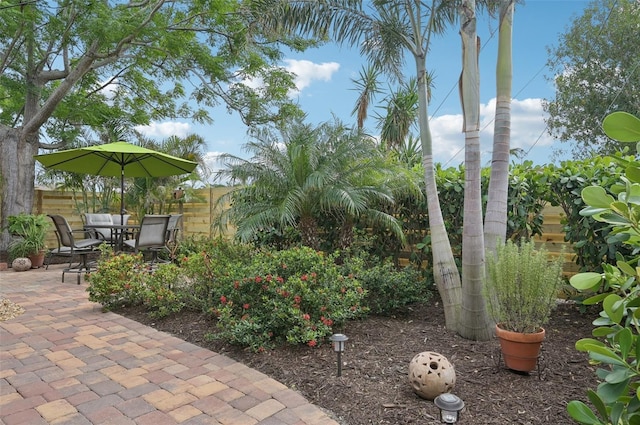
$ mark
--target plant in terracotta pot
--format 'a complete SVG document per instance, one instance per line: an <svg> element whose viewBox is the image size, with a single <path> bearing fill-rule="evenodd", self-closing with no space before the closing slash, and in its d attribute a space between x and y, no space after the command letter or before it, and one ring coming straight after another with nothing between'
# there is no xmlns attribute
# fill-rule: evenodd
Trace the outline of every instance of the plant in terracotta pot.
<svg viewBox="0 0 640 425"><path fill-rule="evenodd" d="M496 334L499 340L505 365L510 369L522 372L530 372L536 368L541 344L545 336L543 325L547 323L557 303L558 293L564 282L562 274L563 258L562 253L553 259L544 246L536 248L534 241L527 241L523 239L517 244L510 240L505 244L498 246L496 255L488 254L486 260L487 269L484 284L484 294L488 310L496 324ZM527 351L520 352L521 347Z"/></svg>
<svg viewBox="0 0 640 425"><path fill-rule="evenodd" d="M8 247L9 256L15 259L23 257L30 258L33 266L38 267L42 265L44 258L44 252L46 248L46 237L51 225L48 217L43 214L30 214L22 213L17 215L8 217L8 231L14 238L10 243Z"/></svg>

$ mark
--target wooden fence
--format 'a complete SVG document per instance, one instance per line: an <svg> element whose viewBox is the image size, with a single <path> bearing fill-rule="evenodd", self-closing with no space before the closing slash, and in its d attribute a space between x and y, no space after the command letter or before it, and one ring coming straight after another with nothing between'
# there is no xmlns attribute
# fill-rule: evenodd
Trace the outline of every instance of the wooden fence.
<svg viewBox="0 0 640 425"><path fill-rule="evenodd" d="M197 202L185 202L177 206L175 210L169 213L183 213L183 225L182 234L187 237L196 235L211 236L215 234L212 227L217 213L213 207L217 199L230 189L225 187L198 189L197 196L204 200ZM564 271L567 276L578 272L578 266L572 262L573 252L569 245L564 240L564 236L561 220L563 214L561 208L547 206L544 211L543 236L535 238L538 243L544 243L547 249L552 253L559 254L565 246L565 262ZM73 228L82 228L81 214L75 209L75 203L71 192L66 192L43 190L38 189L35 194L34 213L57 214L65 216ZM47 241L50 246L56 246L56 240L52 230ZM228 230L227 235L232 234L232 230Z"/></svg>

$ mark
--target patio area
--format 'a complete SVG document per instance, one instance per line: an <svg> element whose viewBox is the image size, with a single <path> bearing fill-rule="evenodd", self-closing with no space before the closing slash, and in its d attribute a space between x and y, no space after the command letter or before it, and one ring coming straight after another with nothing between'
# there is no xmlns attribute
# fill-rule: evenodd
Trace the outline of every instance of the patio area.
<svg viewBox="0 0 640 425"><path fill-rule="evenodd" d="M62 265L52 265L47 269L33 269L26 272L0 271L0 298L8 299L24 308L24 313L0 323L0 423L8 425L21 424L154 424L244 424L338 425L336 421L297 392L259 372L229 358L110 312L103 312L100 305L87 301L86 282L76 286L75 280L61 284Z"/></svg>

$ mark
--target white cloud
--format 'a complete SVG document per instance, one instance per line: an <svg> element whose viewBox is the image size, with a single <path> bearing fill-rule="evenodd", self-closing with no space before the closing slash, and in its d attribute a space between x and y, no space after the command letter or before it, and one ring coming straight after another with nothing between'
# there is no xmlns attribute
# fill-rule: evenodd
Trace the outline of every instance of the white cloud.
<svg viewBox="0 0 640 425"><path fill-rule="evenodd" d="M331 81L332 77L340 68L340 64L336 62L326 62L318 64L307 60L303 60L285 59L286 66L283 68L289 72L295 74L294 82L296 89L289 92L289 97L294 97L300 95L303 90L311 85L315 81ZM260 77L243 79L242 83L253 89L260 89L264 84L263 80Z"/></svg>
<svg viewBox="0 0 640 425"><path fill-rule="evenodd" d="M304 89L310 86L315 81L330 81L332 77L340 68L340 64L336 62L326 62L318 64L307 60L298 60L288 59L284 61L287 65L286 70L295 74L295 84L298 92L294 94L299 94Z"/></svg>
<svg viewBox="0 0 640 425"><path fill-rule="evenodd" d="M142 126L136 126L135 130L148 137L155 138L159 138L163 139L171 136L186 137L190 132L191 125L188 123L173 121L166 121L161 123L153 121L151 124Z"/></svg>
<svg viewBox="0 0 640 425"><path fill-rule="evenodd" d="M544 120L545 116L542 105L542 99L534 98L529 98L522 100L512 99L511 110L511 148L518 148L528 151L533 147L540 148L549 148L555 140L547 134ZM430 123L433 142L433 153L435 161L448 166L455 166L464 161L464 135L462 131L462 114L432 117ZM485 104L481 104L481 131L480 135L483 165L489 161L492 148L494 128L495 97Z"/></svg>

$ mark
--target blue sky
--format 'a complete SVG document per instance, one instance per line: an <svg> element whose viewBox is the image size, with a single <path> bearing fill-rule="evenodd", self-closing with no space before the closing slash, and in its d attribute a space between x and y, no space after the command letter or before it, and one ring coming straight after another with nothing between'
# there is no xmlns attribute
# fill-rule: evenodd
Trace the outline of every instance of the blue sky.
<svg viewBox="0 0 640 425"><path fill-rule="evenodd" d="M545 66L548 57L546 48L558 45L558 37L567 30L571 23L590 3L586 0L526 0L525 4L517 4L514 18L513 35L512 148L521 148L529 154L524 158L541 164L554 162L552 151L568 147L551 138L545 130L542 99L552 99L555 94L549 70ZM356 49L341 48L335 45L326 46L286 57L282 65L297 74L298 91L295 96L301 107L308 115L308 121L314 123L332 120L332 113L348 124L356 123L351 114L357 95L352 79L356 79L365 62ZM458 95L457 84L461 66L460 39L457 28L451 28L448 33L434 40L427 59L427 68L435 74L435 84L429 109L431 127L434 143L434 159L446 166L457 166L464 161L461 109ZM173 134L181 136L191 133L200 134L207 142L210 167L216 169L215 156L221 152L247 157L241 146L248 141L245 128L240 119L221 108L212 111L214 123L210 125L197 125L184 121L170 121L154 123L139 130L151 137L163 138ZM481 92L481 143L484 163L489 160L493 133L493 118L495 103L495 67L497 44L497 20L483 16L478 21L478 32L483 48L480 54ZM373 118L369 118L365 124L370 134L378 134ZM413 70L413 57L407 56L408 74Z"/></svg>

